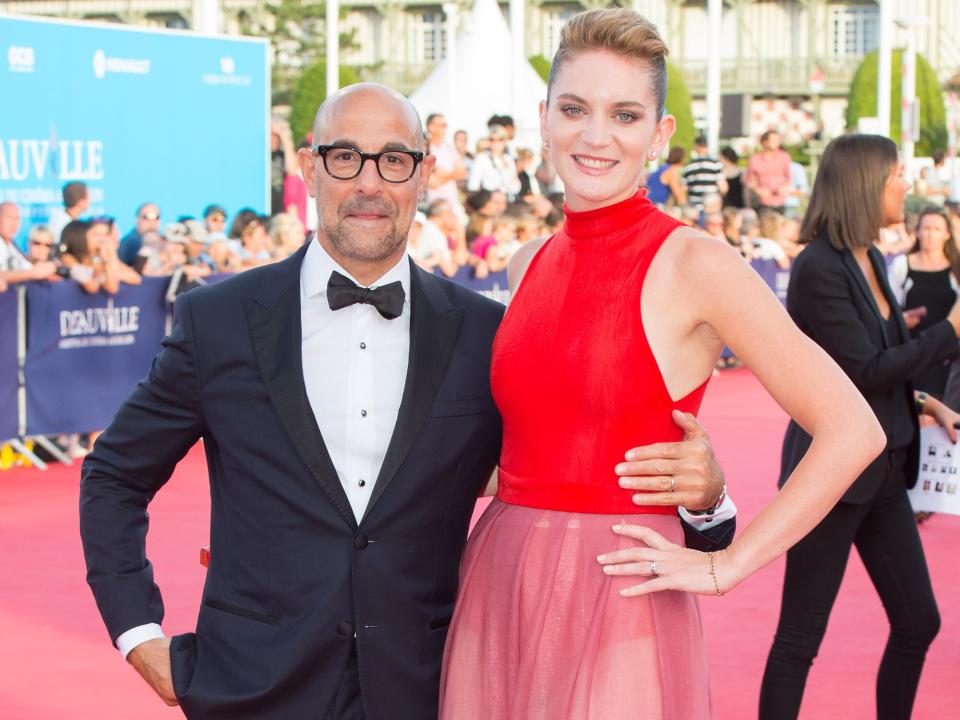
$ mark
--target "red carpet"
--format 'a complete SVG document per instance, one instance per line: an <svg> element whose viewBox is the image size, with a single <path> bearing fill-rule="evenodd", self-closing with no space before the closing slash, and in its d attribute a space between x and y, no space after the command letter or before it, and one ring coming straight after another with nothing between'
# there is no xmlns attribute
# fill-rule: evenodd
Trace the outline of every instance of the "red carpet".
<svg viewBox="0 0 960 720"><path fill-rule="evenodd" d="M164 707L110 645L86 585L77 528L77 487L79 466L48 471L22 470L0 473L0 715L0 720L147 720L179 717L178 710ZM811 674L803 715L806 720L874 718L873 680L886 637L886 619L859 560L853 557L820 656ZM712 682L716 720L743 720L754 717L761 674L778 613L782 563L774 563L723 599L705 598L701 601L711 648ZM745 523L772 496L785 417L748 372L728 372L712 383L703 413ZM151 507L152 525L148 549L167 603L166 632L191 630L198 608L204 575L197 556L207 537L208 494L202 453L195 448ZM943 619L942 630L928 657L914 717L934 720L953 716L960 701L960 580L954 553L960 533L960 517L937 515L921 529Z"/></svg>

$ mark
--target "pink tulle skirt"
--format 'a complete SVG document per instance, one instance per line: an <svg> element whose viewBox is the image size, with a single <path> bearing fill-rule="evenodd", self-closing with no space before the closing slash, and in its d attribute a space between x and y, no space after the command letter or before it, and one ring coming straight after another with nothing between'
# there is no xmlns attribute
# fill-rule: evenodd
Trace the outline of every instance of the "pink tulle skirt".
<svg viewBox="0 0 960 720"><path fill-rule="evenodd" d="M675 543L683 544L683 532L677 517L658 515L619 516L569 513L511 505L494 500L481 518L468 541L462 569L460 594L447 639L441 685L441 720L708 720L711 716L706 653L696 597L671 590L633 598L620 597L618 590L644 581L640 576L612 578L604 574L596 559L599 554L639 543L613 533L610 527L620 521L649 526Z"/></svg>

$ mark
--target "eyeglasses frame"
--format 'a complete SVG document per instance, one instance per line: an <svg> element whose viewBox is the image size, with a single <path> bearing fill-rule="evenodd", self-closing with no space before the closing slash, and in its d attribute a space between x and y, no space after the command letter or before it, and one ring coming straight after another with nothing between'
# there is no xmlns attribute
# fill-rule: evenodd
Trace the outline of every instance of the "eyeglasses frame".
<svg viewBox="0 0 960 720"><path fill-rule="evenodd" d="M420 151L392 149L374 153L363 152L354 147L343 145L320 145L313 147L314 153L322 158L324 168L329 176L339 180L351 180L356 178L362 171L366 161L372 160L379 176L383 181L394 184L406 183L413 177L419 164L423 161L426 154ZM327 153L335 149L348 150L358 154L361 159L360 164L355 174L349 177L340 177L333 174L327 166ZM414 162L409 176L402 180L391 180L384 177L379 165L379 159L385 154L398 153L410 156Z"/></svg>

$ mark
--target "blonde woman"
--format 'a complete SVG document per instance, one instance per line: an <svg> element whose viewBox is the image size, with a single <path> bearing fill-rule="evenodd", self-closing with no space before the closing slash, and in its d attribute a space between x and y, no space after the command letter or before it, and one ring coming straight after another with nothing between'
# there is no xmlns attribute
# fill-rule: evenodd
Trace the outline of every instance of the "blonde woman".
<svg viewBox="0 0 960 720"><path fill-rule="evenodd" d="M278 260L288 257L298 250L304 243L306 236L306 232L302 223L297 215L288 212L275 215L270 222L270 235L273 241L274 248L273 257Z"/></svg>
<svg viewBox="0 0 960 720"><path fill-rule="evenodd" d="M442 720L608 720L646 718L681 720L710 717L707 665L695 594L724 594L796 543L828 512L852 481L883 448L884 435L864 400L834 362L794 326L779 302L733 248L660 212L636 189L646 163L661 154L675 128L674 118L664 114L667 50L653 25L629 9L604 9L575 15L563 30L541 114L541 135L567 192L564 229L545 242L530 242L515 254L509 270L514 297L493 346L492 389L504 423L497 494L469 540L462 567L460 595L447 640L441 699ZM635 476L650 469L646 463L621 462L619 487L608 471L636 441L671 443L683 438L674 418L681 412L696 413L724 343L749 365L772 395L815 440L785 487L725 551L709 555L685 547L676 508L634 504ZM670 474L669 461L653 469Z"/></svg>

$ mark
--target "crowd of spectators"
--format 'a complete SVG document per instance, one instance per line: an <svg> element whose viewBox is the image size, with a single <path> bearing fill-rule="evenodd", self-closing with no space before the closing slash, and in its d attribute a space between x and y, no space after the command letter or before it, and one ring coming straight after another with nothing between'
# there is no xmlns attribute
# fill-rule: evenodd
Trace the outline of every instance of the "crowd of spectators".
<svg viewBox="0 0 960 720"><path fill-rule="evenodd" d="M294 141L287 123L275 119L271 124L269 215L243 207L230 217L226 208L214 202L196 216L180 216L166 223L156 202L142 202L123 237L116 217L88 217L89 195L83 182L70 182L62 188L63 206L54 211L46 224L31 227L24 249L13 244L21 223L20 210L12 203L0 203L0 290L19 281L74 279L88 292L116 293L122 284L137 284L142 276L172 276L186 288L202 283L211 275L236 272L288 257L316 230L317 216L299 172ZM518 146L513 118L503 114L490 117L485 135L472 142L463 129L450 134L446 118L438 112L427 116L424 130L429 152L438 159L409 236L409 254L422 268L449 276L482 278L504 270L513 252L528 240L555 232L563 222L563 193L546 152ZM748 260L772 261L785 270L800 250L799 225L811 182L805 169L781 147L781 135L772 129L758 137L758 148L744 159L731 147L724 147L716 158L710 154L705 138L697 138L689 158L683 148L673 147L641 180L651 200L684 223L729 242ZM943 154L937 153L915 183L915 194L935 204L955 207L960 200L960 182L952 189ZM903 227L884 229L879 246L888 255L902 254L914 246L914 226L909 220ZM307 138L298 147L311 146Z"/></svg>

